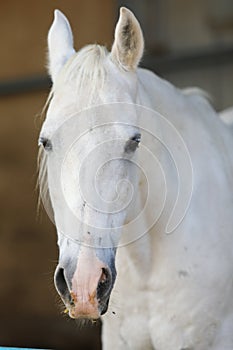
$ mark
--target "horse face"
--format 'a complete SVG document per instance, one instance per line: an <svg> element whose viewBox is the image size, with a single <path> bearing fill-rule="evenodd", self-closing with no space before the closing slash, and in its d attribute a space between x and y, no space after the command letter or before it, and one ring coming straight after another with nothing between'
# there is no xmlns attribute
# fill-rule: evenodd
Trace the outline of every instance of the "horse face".
<svg viewBox="0 0 233 350"><path fill-rule="evenodd" d="M59 263L55 273L55 285L72 318L82 317L96 319L107 311L109 299L116 278L115 259L116 250L130 205L133 201L133 186L137 187L137 174L132 162L140 141L140 134L135 122L127 125L127 115L135 113L132 106L129 111L124 111L124 106L112 102L135 102L136 94L136 75L134 71L142 54L143 42L140 26L130 11L122 8L120 18L116 28L114 45L111 54L107 55L103 48L96 46L90 47L75 56L71 31L68 21L59 11L55 11L55 19L48 36L49 48L49 69L54 84L53 95L41 133L40 142L47 153L47 172L49 193L58 234L59 256ZM78 79L78 89L74 88L74 83ZM72 114L69 118L63 117ZM76 73L72 73L75 67Z"/></svg>
<svg viewBox="0 0 233 350"><path fill-rule="evenodd" d="M59 256L59 264L55 273L55 285L71 316L76 318L80 317L97 318L106 312L111 291L116 277L115 260L116 248L120 239L123 226L130 208L134 205L137 185L137 173L133 161L136 156L140 140L139 130L133 126L126 126L119 123L109 124L92 129L76 139L78 124L76 117L68 122L74 125L73 129L65 127L60 127L49 140L44 141L47 154L47 172L50 197L53 209L55 222L58 234ZM119 108L113 113L114 106L96 108L106 115L110 107L115 119L119 113ZM93 109L84 112L84 118L87 122L93 115ZM44 136L47 128L44 128ZM97 120L94 125L98 125Z"/></svg>

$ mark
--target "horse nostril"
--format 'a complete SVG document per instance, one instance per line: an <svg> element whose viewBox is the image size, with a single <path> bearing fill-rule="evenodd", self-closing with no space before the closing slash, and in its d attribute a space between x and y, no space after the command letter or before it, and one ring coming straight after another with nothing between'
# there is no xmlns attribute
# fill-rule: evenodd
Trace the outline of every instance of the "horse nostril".
<svg viewBox="0 0 233 350"><path fill-rule="evenodd" d="M101 299L107 295L110 290L111 284L111 275L107 268L102 268L102 273L99 280L97 288L97 298L100 299Z"/></svg>
<svg viewBox="0 0 233 350"><path fill-rule="evenodd" d="M105 304L104 304L102 309L101 312L101 316L105 314L106 313L108 309L109 300L108 298Z"/></svg>
<svg viewBox="0 0 233 350"><path fill-rule="evenodd" d="M99 283L105 283L107 279L108 273L107 269L103 268L102 269L102 273L100 278Z"/></svg>
<svg viewBox="0 0 233 350"><path fill-rule="evenodd" d="M70 300L70 294L68 286L66 280L65 276L64 269L58 266L55 272L54 279L55 286L58 292L62 298L63 300L68 301Z"/></svg>

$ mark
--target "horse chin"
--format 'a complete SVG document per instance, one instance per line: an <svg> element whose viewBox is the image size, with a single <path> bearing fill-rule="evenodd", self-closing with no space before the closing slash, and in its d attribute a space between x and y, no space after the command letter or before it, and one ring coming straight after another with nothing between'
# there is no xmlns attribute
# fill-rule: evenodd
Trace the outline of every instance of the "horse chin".
<svg viewBox="0 0 233 350"><path fill-rule="evenodd" d="M76 314L71 308L69 311L69 317L73 319L80 320L86 320L95 321L99 319L100 318L100 314L99 313L85 314Z"/></svg>

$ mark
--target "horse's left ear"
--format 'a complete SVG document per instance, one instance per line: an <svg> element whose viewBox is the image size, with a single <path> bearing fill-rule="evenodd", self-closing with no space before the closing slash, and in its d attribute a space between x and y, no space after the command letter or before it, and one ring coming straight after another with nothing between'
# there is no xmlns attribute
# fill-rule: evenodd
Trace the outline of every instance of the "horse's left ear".
<svg viewBox="0 0 233 350"><path fill-rule="evenodd" d="M51 76L53 83L55 80L57 75L63 66L66 62L75 52L73 45L73 36L71 28L68 20L62 12L58 10L55 10L54 15L54 20L48 34L48 56L49 60L48 65L49 72Z"/></svg>
<svg viewBox="0 0 233 350"><path fill-rule="evenodd" d="M120 17L116 26L115 33L115 38L112 49L111 54L112 59L124 69L128 71L132 71L136 69L143 54L144 45L144 41L142 31L139 23L134 15L131 11L124 7L120 8Z"/></svg>

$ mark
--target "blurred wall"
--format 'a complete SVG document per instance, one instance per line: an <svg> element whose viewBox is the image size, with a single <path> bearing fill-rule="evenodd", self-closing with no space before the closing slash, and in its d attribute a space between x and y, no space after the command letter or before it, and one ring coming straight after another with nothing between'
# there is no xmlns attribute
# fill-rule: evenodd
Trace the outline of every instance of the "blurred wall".
<svg viewBox="0 0 233 350"><path fill-rule="evenodd" d="M165 78L178 87L197 86L205 90L212 96L215 108L220 110L233 105L233 0L228 0L119 0L118 4L127 6L133 10L139 19L144 32L146 46L144 58L142 64Z"/></svg>
<svg viewBox="0 0 233 350"><path fill-rule="evenodd" d="M35 190L36 180L37 141L40 128L40 120L39 116L49 91L36 92L0 97L0 317L0 346L26 346L56 349L100 349L99 336L100 328L97 324L90 329L81 329L74 321L68 320L68 316L61 314L64 309L56 295L53 285L53 272L56 265L57 254L55 229L45 214L36 219L37 194ZM88 43L97 42L110 46L113 35L113 28L116 14L114 1L108 0L102 0L100 5L99 0L66 0L50 1L11 0L0 2L0 26L1 40L0 63L0 82L23 77L32 76L36 74L46 74L45 68L47 37L47 33L53 19L53 8L58 8L66 14L70 21L73 29L76 49Z"/></svg>

